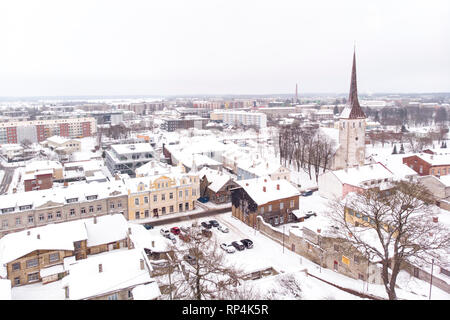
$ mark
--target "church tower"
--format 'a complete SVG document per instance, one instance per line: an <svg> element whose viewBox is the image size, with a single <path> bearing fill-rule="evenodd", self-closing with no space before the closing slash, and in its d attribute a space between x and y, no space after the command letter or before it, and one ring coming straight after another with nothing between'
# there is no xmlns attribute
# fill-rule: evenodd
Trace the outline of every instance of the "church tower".
<svg viewBox="0 0 450 320"><path fill-rule="evenodd" d="M347 105L339 116L339 146L334 159L334 169L341 169L360 165L364 165L365 159L365 142L366 116L360 106L357 94L356 65L355 51L354 50L349 99L348 97Z"/></svg>

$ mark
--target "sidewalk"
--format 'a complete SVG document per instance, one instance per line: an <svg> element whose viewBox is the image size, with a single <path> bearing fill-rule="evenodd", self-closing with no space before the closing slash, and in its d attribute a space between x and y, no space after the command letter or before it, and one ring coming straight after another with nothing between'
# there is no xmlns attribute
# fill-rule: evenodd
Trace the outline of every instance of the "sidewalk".
<svg viewBox="0 0 450 320"><path fill-rule="evenodd" d="M131 220L128 222L133 223L140 224L156 222L162 221L174 218L184 217L188 217L192 215L207 211L208 210L198 207L193 210L180 213L173 213L162 216L156 217L147 218L136 220Z"/></svg>

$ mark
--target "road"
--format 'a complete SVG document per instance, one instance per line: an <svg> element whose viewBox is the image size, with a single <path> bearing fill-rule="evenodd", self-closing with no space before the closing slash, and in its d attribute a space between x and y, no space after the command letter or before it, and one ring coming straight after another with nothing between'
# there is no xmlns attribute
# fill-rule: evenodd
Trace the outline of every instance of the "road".
<svg viewBox="0 0 450 320"><path fill-rule="evenodd" d="M195 214L184 216L170 218L157 221L153 221L149 223L153 226L157 226L169 224L177 222L181 222L190 220L194 220L198 218L202 218L218 214L226 213L231 211L231 206L229 207L216 209L212 209L201 212Z"/></svg>
<svg viewBox="0 0 450 320"><path fill-rule="evenodd" d="M5 194L8 190L13 178L14 172L16 168L7 167L3 167L0 163L0 170L3 170L5 173L0 185L0 194Z"/></svg>

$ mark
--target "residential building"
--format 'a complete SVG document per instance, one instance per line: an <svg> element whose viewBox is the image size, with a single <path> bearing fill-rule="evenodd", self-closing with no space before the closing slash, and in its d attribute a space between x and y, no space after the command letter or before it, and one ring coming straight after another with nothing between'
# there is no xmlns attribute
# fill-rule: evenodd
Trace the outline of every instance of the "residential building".
<svg viewBox="0 0 450 320"><path fill-rule="evenodd" d="M105 152L106 156L106 164L110 172L114 174L118 172L127 174L131 176L135 176L135 169L152 160L155 158L155 153L153 147L148 143L136 143L134 144L121 144L111 145L111 149Z"/></svg>
<svg viewBox="0 0 450 320"><path fill-rule="evenodd" d="M27 174L39 174L42 172L48 173L46 172L52 171L52 174L53 180L58 181L62 181L64 176L63 172L63 168L62 164L58 161L46 160L39 160L37 161L33 161L27 164L24 169L24 173Z"/></svg>
<svg viewBox="0 0 450 320"><path fill-rule="evenodd" d="M231 190L232 204L232 215L250 226L255 227L257 222L256 220L257 216L261 216L266 223L275 226L293 221L295 217L292 212L299 209L299 199L300 193L291 183L286 180L274 180L266 177L253 179L236 181L241 186Z"/></svg>
<svg viewBox="0 0 450 320"><path fill-rule="evenodd" d="M63 188L55 188L44 190L38 190L26 192L20 192L7 195L0 195L0 237L9 233L50 224L76 220L84 218L114 213L119 213L128 218L128 200L126 188L121 180L108 182L100 183L96 182L90 183L73 184Z"/></svg>
<svg viewBox="0 0 450 320"><path fill-rule="evenodd" d="M78 152L81 151L81 142L77 140L73 139L69 139L59 136L54 136L47 138L42 144L47 147L48 147L53 150L59 154L70 154L74 152Z"/></svg>
<svg viewBox="0 0 450 320"><path fill-rule="evenodd" d="M258 128L263 128L267 127L267 115L263 113L256 112L236 111L223 111L223 122L228 125L237 126L254 126ZM217 110L216 113L220 113Z"/></svg>
<svg viewBox="0 0 450 320"><path fill-rule="evenodd" d="M418 182L425 186L430 192L434 198L437 206L442 208L446 210L450 210L450 175L447 175L439 177L431 175L426 176L422 176L418 178Z"/></svg>
<svg viewBox="0 0 450 320"><path fill-rule="evenodd" d="M52 188L53 184L53 170L43 170L45 171L34 172L36 173L31 173L23 175L24 187L25 192L36 190L43 190Z"/></svg>
<svg viewBox="0 0 450 320"><path fill-rule="evenodd" d="M96 119L89 117L83 118L66 118L46 120L17 121L1 122L0 125L0 144L10 143L17 144L27 140L33 143L36 142L41 142L52 136L56 135L64 137L75 138L85 137L94 135L96 132Z"/></svg>
<svg viewBox="0 0 450 320"><path fill-rule="evenodd" d="M208 197L209 201L217 204L226 203L231 201L231 189L235 188L240 186L234 181L232 176L222 170L218 171L205 167L198 172L198 176L200 179L200 197Z"/></svg>
<svg viewBox="0 0 450 320"><path fill-rule="evenodd" d="M450 154L438 154L420 153L422 154L417 154L403 158L403 163L407 165L419 174L419 176L431 175L438 176L444 176L450 174Z"/></svg>
<svg viewBox="0 0 450 320"><path fill-rule="evenodd" d="M151 176L129 179L126 183L126 187L128 191L128 220L135 220L161 216L195 209L195 202L200 196L199 187L199 177L195 174L179 174L173 173L169 174Z"/></svg>

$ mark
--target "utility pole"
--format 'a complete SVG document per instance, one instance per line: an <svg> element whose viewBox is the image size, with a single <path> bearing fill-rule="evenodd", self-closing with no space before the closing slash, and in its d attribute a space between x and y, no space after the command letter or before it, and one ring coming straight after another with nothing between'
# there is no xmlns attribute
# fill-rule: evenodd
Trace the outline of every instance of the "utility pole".
<svg viewBox="0 0 450 320"><path fill-rule="evenodd" d="M283 254L284 252L284 235L285 227L283 224Z"/></svg>

